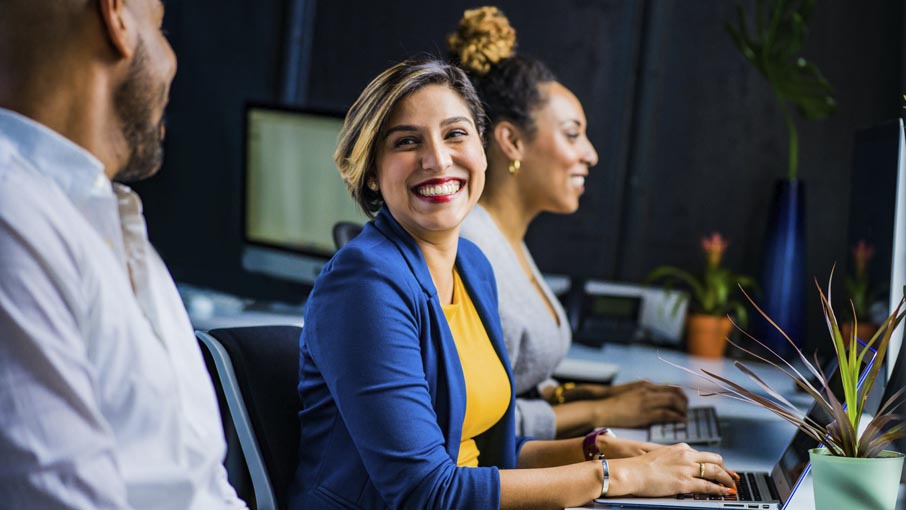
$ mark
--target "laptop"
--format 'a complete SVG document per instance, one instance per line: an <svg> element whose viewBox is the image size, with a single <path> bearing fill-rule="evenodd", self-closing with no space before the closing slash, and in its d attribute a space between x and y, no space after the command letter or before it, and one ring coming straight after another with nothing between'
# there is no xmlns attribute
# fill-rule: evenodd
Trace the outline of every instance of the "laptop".
<svg viewBox="0 0 906 510"><path fill-rule="evenodd" d="M806 473L810 472L809 450L821 446L813 439L799 429L770 472L737 472L741 479L737 484L738 494L731 496L713 496L697 494L680 494L675 496L652 498L632 497L610 498L599 498L594 501L604 507L630 508L637 507L660 508L738 509L779 510L784 508L795 493ZM826 424L833 419L815 403L806 415L816 422ZM834 372L830 382L836 396L843 398L841 389L835 359L825 373ZM874 356L866 356L857 387L861 387L869 368L874 360Z"/></svg>

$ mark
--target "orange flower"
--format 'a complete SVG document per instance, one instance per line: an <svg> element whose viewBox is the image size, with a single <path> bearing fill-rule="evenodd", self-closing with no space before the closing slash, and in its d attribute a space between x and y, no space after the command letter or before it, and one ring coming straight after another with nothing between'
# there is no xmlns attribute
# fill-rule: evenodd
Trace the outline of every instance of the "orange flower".
<svg viewBox="0 0 906 510"><path fill-rule="evenodd" d="M723 254L729 243L717 232L713 232L710 237L702 238L701 242L702 248L706 255L708 268L714 268L718 267L722 259Z"/></svg>
<svg viewBox="0 0 906 510"><path fill-rule="evenodd" d="M864 240L859 240L857 244L852 247L852 251L856 275L862 276L867 274L867 266L874 253L874 248L872 245L868 245Z"/></svg>

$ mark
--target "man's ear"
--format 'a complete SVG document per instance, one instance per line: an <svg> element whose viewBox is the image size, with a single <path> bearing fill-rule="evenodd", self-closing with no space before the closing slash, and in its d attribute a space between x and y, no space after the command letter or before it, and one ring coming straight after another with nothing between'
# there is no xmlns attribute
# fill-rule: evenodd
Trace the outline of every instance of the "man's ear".
<svg viewBox="0 0 906 510"><path fill-rule="evenodd" d="M494 127L492 135L497 144L505 156L510 160L521 160L523 156L524 145L525 141L523 131L510 121L499 121Z"/></svg>
<svg viewBox="0 0 906 510"><path fill-rule="evenodd" d="M122 57L127 59L132 57L134 50L134 45L130 39L133 36L128 26L131 20L127 20L128 14L125 7L125 0L98 0L98 7L103 23L103 27L106 31L108 40L117 53Z"/></svg>

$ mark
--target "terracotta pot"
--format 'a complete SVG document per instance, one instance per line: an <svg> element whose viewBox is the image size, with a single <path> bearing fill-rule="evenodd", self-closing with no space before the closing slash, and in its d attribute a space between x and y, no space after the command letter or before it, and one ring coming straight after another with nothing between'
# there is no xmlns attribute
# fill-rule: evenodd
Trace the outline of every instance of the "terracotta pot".
<svg viewBox="0 0 906 510"><path fill-rule="evenodd" d="M723 356L727 343L727 338L732 328L732 323L727 316L716 316L701 314L692 314L687 317L687 349L690 354L712 358L719 358Z"/></svg>
<svg viewBox="0 0 906 510"><path fill-rule="evenodd" d="M859 322L857 330L857 337L864 342L868 342L877 330L878 329L878 325L868 322ZM844 345L848 347L852 336L853 322L845 322L840 325L841 332L843 339Z"/></svg>

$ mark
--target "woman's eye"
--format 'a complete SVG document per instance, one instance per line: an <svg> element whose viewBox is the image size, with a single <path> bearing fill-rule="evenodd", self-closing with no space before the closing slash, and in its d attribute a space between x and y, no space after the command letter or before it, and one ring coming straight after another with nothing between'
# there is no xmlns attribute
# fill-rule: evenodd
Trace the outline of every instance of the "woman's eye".
<svg viewBox="0 0 906 510"><path fill-rule="evenodd" d="M413 137L404 137L397 140L393 143L393 147L395 148L413 145L417 143L417 140Z"/></svg>
<svg viewBox="0 0 906 510"><path fill-rule="evenodd" d="M580 136L580 134L578 133L566 133L565 135L571 140L577 140Z"/></svg>
<svg viewBox="0 0 906 510"><path fill-rule="evenodd" d="M447 138L457 138L461 137L468 136L468 132L466 130L462 129L454 129L447 134Z"/></svg>

